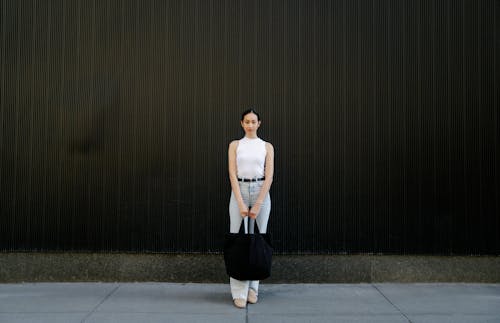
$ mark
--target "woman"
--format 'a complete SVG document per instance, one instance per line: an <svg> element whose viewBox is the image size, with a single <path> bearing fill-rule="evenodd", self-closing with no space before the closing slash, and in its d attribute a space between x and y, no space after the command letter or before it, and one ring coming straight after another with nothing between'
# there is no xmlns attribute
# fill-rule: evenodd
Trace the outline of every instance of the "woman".
<svg viewBox="0 0 500 323"><path fill-rule="evenodd" d="M261 234L266 232L271 206L269 191L273 180L274 162L274 150L272 145L264 141L257 136L257 131L261 124L260 115L251 108L242 114L241 125L245 132L245 137L240 140L235 140L230 143L228 151L229 174L232 190L229 207L230 219L230 233L238 233L243 220L245 225L245 232L253 233L254 220ZM247 303L255 304L257 302L259 281L240 281L230 277L230 285L234 305L239 308L245 308Z"/></svg>

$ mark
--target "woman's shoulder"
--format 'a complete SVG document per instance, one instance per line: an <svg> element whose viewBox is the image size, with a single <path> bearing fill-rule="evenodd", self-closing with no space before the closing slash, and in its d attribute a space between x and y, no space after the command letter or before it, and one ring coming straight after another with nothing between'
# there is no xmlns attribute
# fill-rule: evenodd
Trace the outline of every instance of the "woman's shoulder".
<svg viewBox="0 0 500 323"><path fill-rule="evenodd" d="M269 142L265 141L264 141L266 149L266 150L271 151L275 150L274 149L273 145Z"/></svg>
<svg viewBox="0 0 500 323"><path fill-rule="evenodd" d="M239 140L232 140L229 145L229 148L236 148L238 146L239 142Z"/></svg>

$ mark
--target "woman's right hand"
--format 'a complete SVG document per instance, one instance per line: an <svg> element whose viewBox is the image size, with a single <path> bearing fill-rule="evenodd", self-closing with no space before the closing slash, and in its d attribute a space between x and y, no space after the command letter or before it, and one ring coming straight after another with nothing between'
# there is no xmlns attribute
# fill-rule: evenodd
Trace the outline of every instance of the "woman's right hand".
<svg viewBox="0 0 500 323"><path fill-rule="evenodd" d="M248 217L248 212L249 212L248 208L245 204L244 202L240 203L239 204L240 216L241 214L242 218L245 218L247 215Z"/></svg>

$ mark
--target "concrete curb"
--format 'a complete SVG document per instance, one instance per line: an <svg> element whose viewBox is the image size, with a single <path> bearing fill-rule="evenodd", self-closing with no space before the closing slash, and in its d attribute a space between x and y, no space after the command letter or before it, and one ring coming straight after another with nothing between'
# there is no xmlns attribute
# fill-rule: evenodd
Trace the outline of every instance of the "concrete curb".
<svg viewBox="0 0 500 323"><path fill-rule="evenodd" d="M0 283L33 282L113 282L117 281L128 282L134 281L220 283L226 283L228 279L225 270L222 254L139 254L117 253L0 253ZM422 282L441 282L500 283L500 257L492 256L424 256L324 255L276 255L273 259L273 274L265 283L352 283L397 282L405 283Z"/></svg>

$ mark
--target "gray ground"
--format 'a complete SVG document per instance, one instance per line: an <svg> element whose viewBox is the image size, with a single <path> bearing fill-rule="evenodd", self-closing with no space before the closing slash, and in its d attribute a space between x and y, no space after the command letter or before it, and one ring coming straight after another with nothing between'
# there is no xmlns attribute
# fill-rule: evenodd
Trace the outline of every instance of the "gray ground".
<svg viewBox="0 0 500 323"><path fill-rule="evenodd" d="M0 322L180 322L184 323L199 322L284 322L288 323L303 322L500 322L500 284L466 284L462 283L444 284L296 284L262 284L258 304L250 305L244 310L235 308L232 304L228 285L222 284L135 283L27 283L23 284L0 284Z"/></svg>

